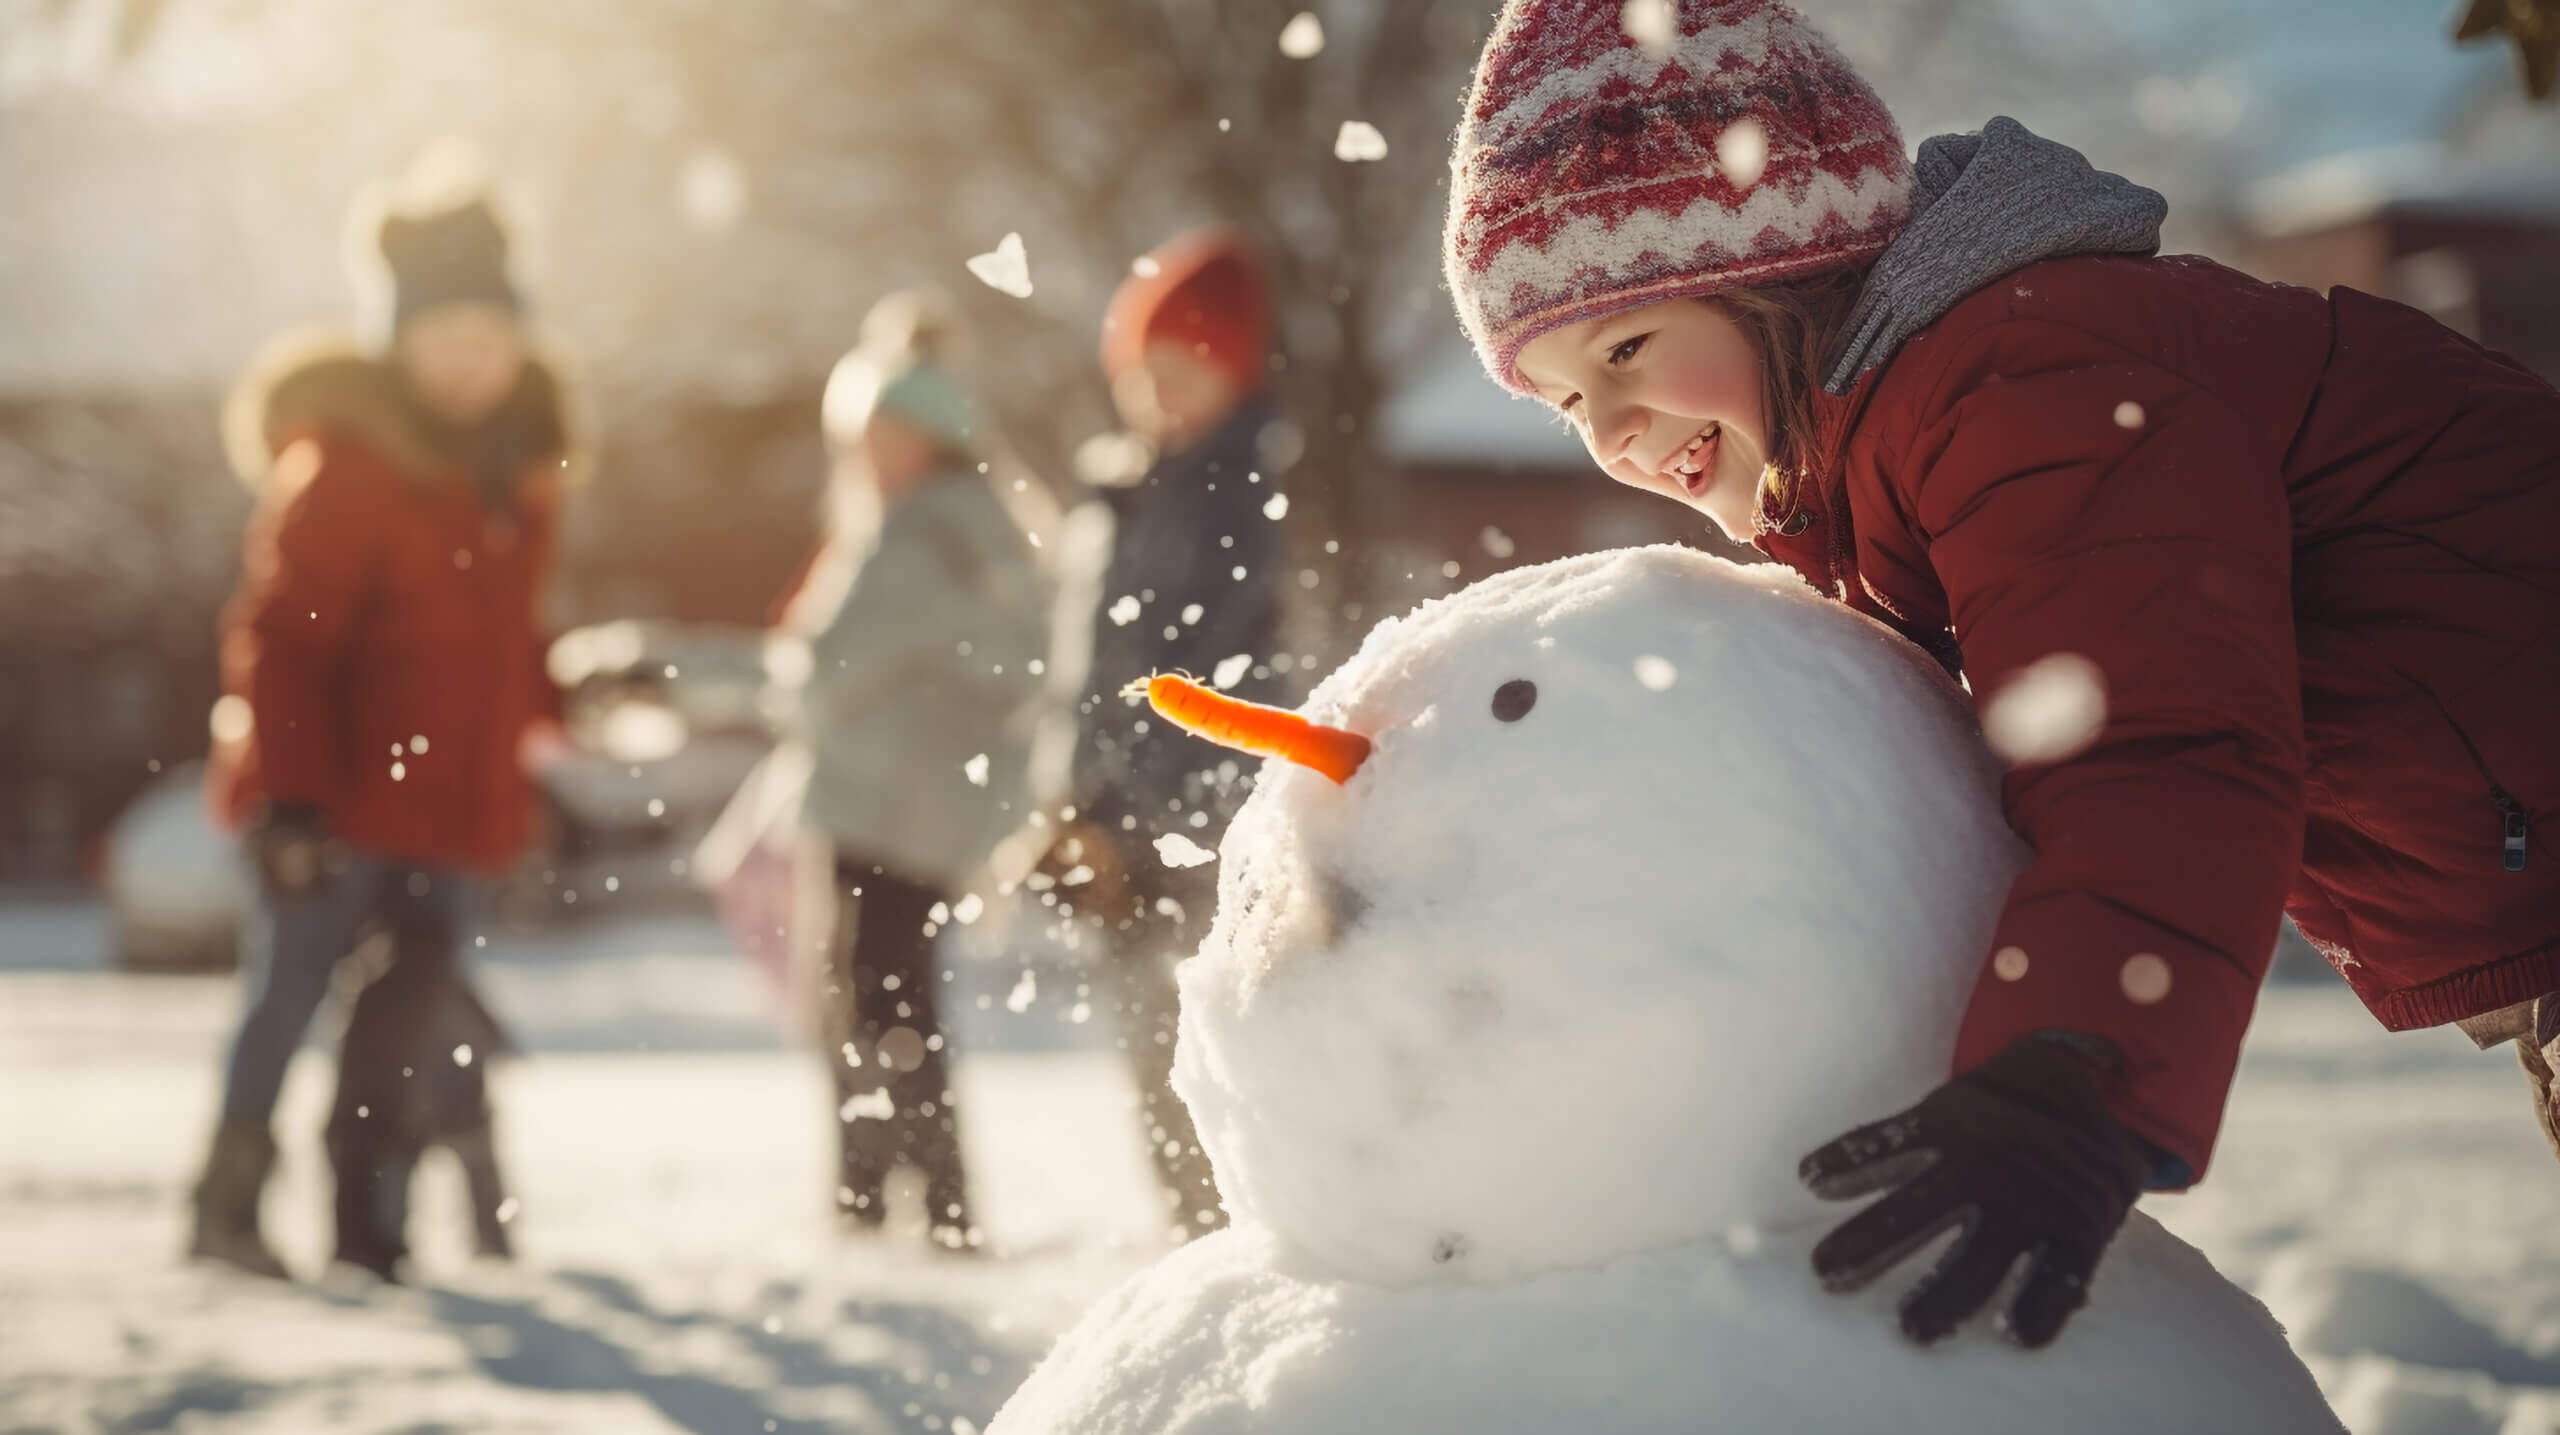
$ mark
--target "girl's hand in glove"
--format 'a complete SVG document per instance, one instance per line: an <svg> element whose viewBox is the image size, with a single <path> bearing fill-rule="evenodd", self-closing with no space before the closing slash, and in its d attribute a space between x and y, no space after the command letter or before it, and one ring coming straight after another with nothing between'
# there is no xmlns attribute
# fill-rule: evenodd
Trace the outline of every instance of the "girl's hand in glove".
<svg viewBox="0 0 2560 1435"><path fill-rule="evenodd" d="M2083 1303L2096 1265L2140 1193L2152 1162L2147 1145L2113 1119L2101 1096L2104 1045L2076 1036L2036 1036L2018 1041L1975 1069L1957 1076L1900 1115L1851 1131L1803 1158L1798 1176L1818 1197L1842 1201L1889 1189L1890 1193L1831 1232L1813 1251L1813 1267L1829 1290L1856 1291L1948 1230L1960 1232L1954 1243L1901 1303L1901 1330L1921 1344L1941 1339L1987 1304L2022 1257L2027 1273L2001 1323L2022 1347L2042 1348Z"/></svg>

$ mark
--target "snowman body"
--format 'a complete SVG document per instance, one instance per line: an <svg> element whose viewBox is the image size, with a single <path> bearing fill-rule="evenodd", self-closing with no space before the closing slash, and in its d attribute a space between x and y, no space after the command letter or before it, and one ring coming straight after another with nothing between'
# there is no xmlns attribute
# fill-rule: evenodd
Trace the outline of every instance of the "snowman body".
<svg viewBox="0 0 2560 1435"><path fill-rule="evenodd" d="M2335 1431L2324 1401L2262 1308L2138 1214L2102 1268L2090 1306L2055 1349L2029 1356L1976 1329L1928 1352L1893 1336L1888 1288L1843 1300L1818 1288L1805 1252L1847 1209L1815 1202L1793 1179L1797 1157L1837 1132L1905 1107L1944 1077L1963 1005L2023 849L1998 815L1998 775L1961 692L1919 650L1785 573L1667 547L1601 553L1506 573L1382 625L1301 711L1372 744L1347 782L1273 760L1221 844L1220 911L1201 952L1180 969L1184 1006L1175 1073L1237 1225L1142 1272L1086 1316L1008 1405L991 1432L1853 1429L1921 1431Z"/></svg>

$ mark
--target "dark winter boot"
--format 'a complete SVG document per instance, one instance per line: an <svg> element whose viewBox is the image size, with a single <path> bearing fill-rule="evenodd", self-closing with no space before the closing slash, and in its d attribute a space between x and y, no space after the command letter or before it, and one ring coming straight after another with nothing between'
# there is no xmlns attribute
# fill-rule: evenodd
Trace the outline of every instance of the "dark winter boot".
<svg viewBox="0 0 2560 1435"><path fill-rule="evenodd" d="M929 1226L929 1238L936 1247L958 1254L973 1254L979 1249L968 1240L972 1229L964 1179L956 1168L946 1173L928 1172L925 1196Z"/></svg>
<svg viewBox="0 0 2560 1435"><path fill-rule="evenodd" d="M483 1258L511 1261L513 1253L506 1220L512 1215L490 1127L485 1124L445 1135L444 1142L460 1162L465 1178L474 1225L476 1252Z"/></svg>
<svg viewBox="0 0 2560 1435"><path fill-rule="evenodd" d="M284 1279L288 1273L261 1235L259 1209L264 1183L273 1169L277 1149L266 1125L226 1119L216 1131L204 1171L194 1191L195 1225L189 1249L190 1257L220 1261L256 1275Z"/></svg>
<svg viewBox="0 0 2560 1435"><path fill-rule="evenodd" d="M334 1209L337 1236L333 1260L356 1266L389 1283L399 1281L399 1267L408 1255L405 1236L414 1154L378 1139L360 1123L350 1126L333 1120L326 1139L336 1181Z"/></svg>
<svg viewBox="0 0 2560 1435"><path fill-rule="evenodd" d="M839 1229L846 1235L863 1235L876 1232L884 1226L886 1218L885 1180L876 1175L864 1177L847 1176L837 1191L835 1201Z"/></svg>

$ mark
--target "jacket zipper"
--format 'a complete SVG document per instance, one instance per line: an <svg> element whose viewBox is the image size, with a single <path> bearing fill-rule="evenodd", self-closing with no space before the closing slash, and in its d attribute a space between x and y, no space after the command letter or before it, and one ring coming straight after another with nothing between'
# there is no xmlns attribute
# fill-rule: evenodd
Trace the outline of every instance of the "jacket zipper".
<svg viewBox="0 0 2560 1435"><path fill-rule="evenodd" d="M2527 866L2529 831L2529 812L2498 782L2473 740L2432 689L2424 689L2446 724L2463 746L2488 787L2490 796L2500 815L2502 843L2501 848L2503 867L2507 872L2522 872Z"/></svg>
<svg viewBox="0 0 2560 1435"><path fill-rule="evenodd" d="M2502 816L2504 825L2503 856L2505 870L2516 873L2525 869L2527 857L2528 823L2526 812L2513 798L2493 784L2492 794Z"/></svg>

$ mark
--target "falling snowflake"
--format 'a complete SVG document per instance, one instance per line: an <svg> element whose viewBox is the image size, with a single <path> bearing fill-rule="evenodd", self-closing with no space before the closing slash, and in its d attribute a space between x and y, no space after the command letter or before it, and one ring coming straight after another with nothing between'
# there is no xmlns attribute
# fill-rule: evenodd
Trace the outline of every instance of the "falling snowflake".
<svg viewBox="0 0 2560 1435"><path fill-rule="evenodd" d="M217 744L233 744L246 741L254 727L253 712L247 700L236 695L225 695L214 704L209 717L209 725L212 738Z"/></svg>
<svg viewBox="0 0 2560 1435"><path fill-rule="evenodd" d="M1750 189L1758 183L1765 169L1768 157L1768 135L1759 119L1747 116L1738 120L1719 134L1715 142L1715 150L1718 163L1732 183L1739 189Z"/></svg>
<svg viewBox="0 0 2560 1435"><path fill-rule="evenodd" d="M848 1098L839 1106L839 1120L846 1123L864 1119L888 1120L896 1115L896 1104L885 1086L865 1095L858 1095Z"/></svg>
<svg viewBox="0 0 2560 1435"><path fill-rule="evenodd" d="M1343 121L1337 134L1334 149L1335 158L1345 162L1364 162L1384 160L1389 152L1386 139L1375 126L1366 121Z"/></svg>
<svg viewBox="0 0 2560 1435"><path fill-rule="evenodd" d="M1215 860L1217 854L1179 833L1169 833L1158 837L1154 845L1159 856L1166 866L1177 869L1195 867Z"/></svg>
<svg viewBox="0 0 2560 1435"><path fill-rule="evenodd" d="M970 893L962 897L952 908L952 918L959 925L973 924L984 912L985 902L977 893Z"/></svg>
<svg viewBox="0 0 2560 1435"><path fill-rule="evenodd" d="M1666 57L1676 48L1679 37L1678 15L1675 0L1628 0L1621 12L1621 25L1625 34L1656 59Z"/></svg>
<svg viewBox="0 0 2560 1435"><path fill-rule="evenodd" d="M1661 692L1669 690L1676 682L1678 675L1675 665L1660 656L1647 654L1638 657L1633 665L1636 678L1641 685L1650 691Z"/></svg>
<svg viewBox="0 0 2560 1435"><path fill-rule="evenodd" d="M1479 542L1488 555L1498 560L1506 560L1512 557L1516 551L1516 545L1513 539L1498 527L1486 526L1479 536Z"/></svg>
<svg viewBox="0 0 2560 1435"><path fill-rule="evenodd" d="M1134 595L1124 595L1113 603L1107 611L1107 615L1115 625L1124 626L1136 620L1142 610L1141 601Z"/></svg>
<svg viewBox="0 0 2560 1435"><path fill-rule="evenodd" d="M474 1050L468 1043L455 1046L451 1054L453 1063L458 1067L466 1068L472 1065L474 1060Z"/></svg>
<svg viewBox="0 0 2560 1435"><path fill-rule="evenodd" d="M1276 494L1263 505L1263 513L1266 518L1275 521L1283 520L1289 510L1289 500L1287 494Z"/></svg>
<svg viewBox="0 0 2560 1435"><path fill-rule="evenodd" d="M1027 1010L1036 999L1037 991L1036 975L1031 969L1026 968L1005 999L1006 1008L1012 1013L1019 1014Z"/></svg>
<svg viewBox="0 0 2560 1435"><path fill-rule="evenodd" d="M1019 232L1008 232L992 252L971 257L966 261L969 271L988 286L1016 298L1029 298L1034 291L1028 268L1026 251Z"/></svg>
<svg viewBox="0 0 2560 1435"><path fill-rule="evenodd" d="M2114 421L2119 427L2130 430L2141 427L2145 421L2145 411L2139 403L2128 400L2119 403L2114 410Z"/></svg>
<svg viewBox="0 0 2560 1435"><path fill-rule="evenodd" d="M983 788L988 785L989 778L990 760L987 754L980 753L967 760L963 765L964 775L973 786Z"/></svg>
<svg viewBox="0 0 2560 1435"><path fill-rule="evenodd" d="M1252 654L1236 654L1220 661L1215 667L1212 674L1212 685L1221 690L1231 689L1242 679L1253 664Z"/></svg>
<svg viewBox="0 0 2560 1435"><path fill-rule="evenodd" d="M1321 52L1326 41L1320 19L1311 12L1300 12L1285 25L1278 37L1278 46L1284 56L1297 60L1308 60Z"/></svg>
<svg viewBox="0 0 2560 1435"><path fill-rule="evenodd" d="M2032 663L2001 686L1982 707L1983 732L1991 748L2011 764L2058 762L2086 748L2099 734L2107 718L2103 674L2093 662L2076 654L2059 652Z"/></svg>

